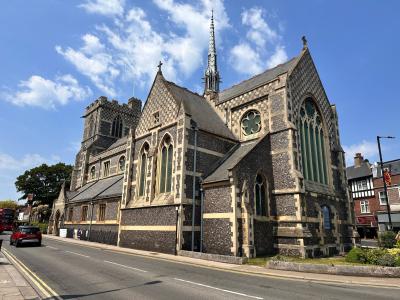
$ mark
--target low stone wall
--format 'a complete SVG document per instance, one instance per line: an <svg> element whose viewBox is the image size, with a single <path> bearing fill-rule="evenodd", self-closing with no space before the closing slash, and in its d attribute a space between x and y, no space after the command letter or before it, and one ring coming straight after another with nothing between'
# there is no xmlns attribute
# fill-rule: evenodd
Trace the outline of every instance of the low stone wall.
<svg viewBox="0 0 400 300"><path fill-rule="evenodd" d="M358 276L373 277L389 277L396 278L400 277L400 267L367 266L345 265L333 265L311 264L303 263L287 262L272 260L267 263L266 267L271 269L302 272L326 274L337 275Z"/></svg>
<svg viewBox="0 0 400 300"><path fill-rule="evenodd" d="M213 254L205 253L180 250L179 252L178 250L178 255L187 257L200 259L219 262L235 264L243 264L247 262L247 258L243 257L229 256L225 255Z"/></svg>

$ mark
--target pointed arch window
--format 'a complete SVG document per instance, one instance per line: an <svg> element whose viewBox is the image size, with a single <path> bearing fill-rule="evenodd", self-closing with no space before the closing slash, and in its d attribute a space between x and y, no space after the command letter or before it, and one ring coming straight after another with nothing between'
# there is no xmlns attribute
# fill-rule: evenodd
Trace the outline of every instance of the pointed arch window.
<svg viewBox="0 0 400 300"><path fill-rule="evenodd" d="M331 221L330 210L328 206L324 205L323 207L322 205L322 210L323 224L323 228L326 230L330 230L331 228Z"/></svg>
<svg viewBox="0 0 400 300"><path fill-rule="evenodd" d="M173 148L172 144L171 139L168 135L164 140L162 144L160 153L161 157L160 164L160 172L159 189L160 193L162 193L171 192L172 174L172 166Z"/></svg>
<svg viewBox="0 0 400 300"><path fill-rule="evenodd" d="M126 161L125 156L121 156L119 159L118 165L119 169L119 171L123 172L125 169L125 163Z"/></svg>
<svg viewBox="0 0 400 300"><path fill-rule="evenodd" d="M266 216L267 214L266 192L265 185L263 178L259 173L256 177L255 187L254 192L255 190L255 199L256 215L262 216Z"/></svg>
<svg viewBox="0 0 400 300"><path fill-rule="evenodd" d="M139 196L144 196L145 194L146 179L147 169L147 161L149 148L149 144L147 143L145 143L142 149L140 157L140 161L139 180L139 193L138 191Z"/></svg>
<svg viewBox="0 0 400 300"><path fill-rule="evenodd" d="M112 128L111 135L115 137L120 138L122 137L123 124L122 119L120 115L119 115L115 117L112 124Z"/></svg>
<svg viewBox="0 0 400 300"><path fill-rule="evenodd" d="M251 110L246 113L243 117L241 121L241 126L243 135L245 136L249 136L259 132L261 129L261 117L259 112L255 110Z"/></svg>
<svg viewBox="0 0 400 300"><path fill-rule="evenodd" d="M298 126L300 137L301 153L303 169L303 175L305 179L323 184L328 184L327 167L325 151L324 132L322 118L314 102L311 98L307 98L303 103L300 109L300 116Z"/></svg>

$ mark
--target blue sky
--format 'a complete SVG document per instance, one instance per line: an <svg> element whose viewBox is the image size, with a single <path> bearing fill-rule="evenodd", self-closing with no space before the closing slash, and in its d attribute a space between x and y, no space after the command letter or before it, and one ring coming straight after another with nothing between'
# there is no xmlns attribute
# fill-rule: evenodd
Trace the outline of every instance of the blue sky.
<svg viewBox="0 0 400 300"><path fill-rule="evenodd" d="M208 42L209 10L214 9L216 28L218 60L223 89L299 54L302 46L300 37L306 34L312 55L331 103L337 104L340 119L341 140L350 161L355 152L360 151L373 162L377 159L376 135L395 135L397 139L383 141L384 160L400 158L399 100L397 96L400 43L398 38L400 2L364 0L340 1L315 0L303 1L276 0L264 1L241 1L203 0L199 1L167 0L140 1L128 0L89 0L85 1L65 0L0 1L0 129L0 199L18 198L14 185L15 178L25 170L41 163L73 162L82 134L82 114L86 106L101 94L125 103L131 95L145 100L159 60L164 61L163 72L166 78L197 92L202 92L202 73L205 67Z"/></svg>

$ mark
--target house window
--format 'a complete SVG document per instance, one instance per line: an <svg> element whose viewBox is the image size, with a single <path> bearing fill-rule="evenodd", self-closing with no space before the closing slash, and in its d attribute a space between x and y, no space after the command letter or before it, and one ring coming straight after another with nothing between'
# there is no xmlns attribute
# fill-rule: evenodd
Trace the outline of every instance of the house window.
<svg viewBox="0 0 400 300"><path fill-rule="evenodd" d="M160 123L160 116L159 112L155 112L153 115L153 121L154 125L156 125Z"/></svg>
<svg viewBox="0 0 400 300"><path fill-rule="evenodd" d="M380 191L379 193L379 197L380 205L386 205L387 203L387 199L385 194L384 191Z"/></svg>
<svg viewBox="0 0 400 300"><path fill-rule="evenodd" d="M303 169L303 175L306 180L317 182L324 184L328 184L327 169L325 150L325 139L322 118L314 102L311 98L307 98L304 102L300 110L300 117L298 125L300 136L301 153Z"/></svg>
<svg viewBox="0 0 400 300"><path fill-rule="evenodd" d="M73 219L73 207L70 207L69 210L68 216L68 220L70 223Z"/></svg>
<svg viewBox="0 0 400 300"><path fill-rule="evenodd" d="M105 177L109 175L110 169L110 161L106 161L108 162L104 162L103 177Z"/></svg>
<svg viewBox="0 0 400 300"><path fill-rule="evenodd" d="M358 191L365 190L367 189L367 180L360 180L362 181L357 181L357 187Z"/></svg>
<svg viewBox="0 0 400 300"><path fill-rule="evenodd" d="M95 179L95 170L96 170L95 166L92 166L90 170L90 179L93 179L91 180Z"/></svg>
<svg viewBox="0 0 400 300"><path fill-rule="evenodd" d="M88 206L82 206L81 215L81 221L86 221L87 219Z"/></svg>
<svg viewBox="0 0 400 300"><path fill-rule="evenodd" d="M361 213L370 213L369 205L369 201L365 200L361 201L360 200Z"/></svg>
<svg viewBox="0 0 400 300"><path fill-rule="evenodd" d="M121 156L119 160L118 167L119 165L119 171L123 172L125 169L125 156Z"/></svg>
<svg viewBox="0 0 400 300"><path fill-rule="evenodd" d="M147 159L149 148L149 144L145 143L142 149L141 154L140 162L139 179L139 196L144 196L145 192L146 181L147 165Z"/></svg>
<svg viewBox="0 0 400 300"><path fill-rule="evenodd" d="M171 141L171 139L168 135L164 140L162 144L160 155L161 155L160 172L159 189L160 193L171 192L172 174L172 165L173 147Z"/></svg>
<svg viewBox="0 0 400 300"><path fill-rule="evenodd" d="M261 175L257 175L256 179L255 188L255 201L256 211L256 215L262 216L266 216L267 215L266 210L266 198L265 187L262 176Z"/></svg>
<svg viewBox="0 0 400 300"><path fill-rule="evenodd" d="M119 115L115 117L112 124L112 128L111 135L118 138L121 138L122 136L123 125L122 120L120 115Z"/></svg>
<svg viewBox="0 0 400 300"><path fill-rule="evenodd" d="M105 220L106 204L100 204L99 206L99 210L98 221L105 221Z"/></svg>
<svg viewBox="0 0 400 300"><path fill-rule="evenodd" d="M244 115L241 121L241 126L243 135L245 136L249 136L259 132L261 129L261 117L259 112L254 110L251 110Z"/></svg>
<svg viewBox="0 0 400 300"><path fill-rule="evenodd" d="M323 228L326 230L330 230L331 228L331 223L330 210L327 205L322 207L323 223Z"/></svg>

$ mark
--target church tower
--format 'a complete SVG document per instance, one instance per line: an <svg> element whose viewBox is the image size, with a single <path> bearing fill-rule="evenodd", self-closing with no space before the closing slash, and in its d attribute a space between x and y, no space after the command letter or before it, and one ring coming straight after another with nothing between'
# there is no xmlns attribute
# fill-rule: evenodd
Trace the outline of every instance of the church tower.
<svg viewBox="0 0 400 300"><path fill-rule="evenodd" d="M213 12L211 18L210 31L210 35L208 55L208 61L207 68L205 72L205 87L204 94L215 92L219 92L219 88L220 78L219 73L217 67L217 57L215 43L214 25L213 16Z"/></svg>

